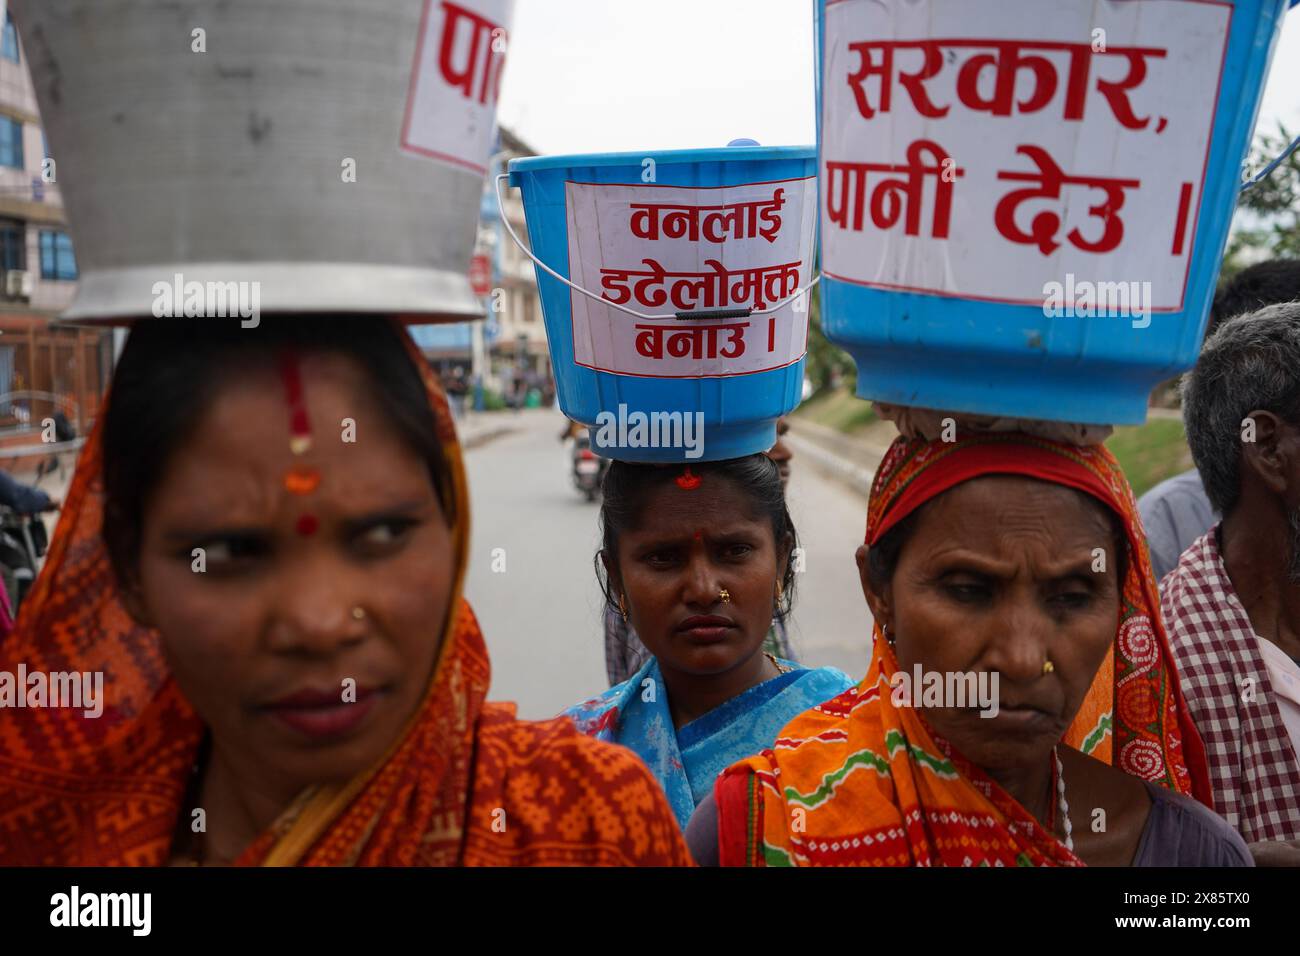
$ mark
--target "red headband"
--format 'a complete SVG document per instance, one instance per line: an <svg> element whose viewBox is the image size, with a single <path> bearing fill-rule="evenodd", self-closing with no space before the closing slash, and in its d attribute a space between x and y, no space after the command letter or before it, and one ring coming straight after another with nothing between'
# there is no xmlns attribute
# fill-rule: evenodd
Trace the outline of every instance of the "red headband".
<svg viewBox="0 0 1300 956"><path fill-rule="evenodd" d="M1121 489L1108 486L1085 462L1083 449L1015 433L995 433L964 437L955 442L897 441L879 467L869 504L865 543L870 546L923 504L964 481L990 474L1011 474L1027 476L1071 487L1092 495L1109 508L1123 514Z"/></svg>

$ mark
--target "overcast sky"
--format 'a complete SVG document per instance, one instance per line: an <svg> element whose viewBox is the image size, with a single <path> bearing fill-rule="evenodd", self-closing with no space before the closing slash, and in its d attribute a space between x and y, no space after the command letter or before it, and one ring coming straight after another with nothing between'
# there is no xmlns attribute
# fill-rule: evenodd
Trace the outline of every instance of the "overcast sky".
<svg viewBox="0 0 1300 956"><path fill-rule="evenodd" d="M735 138L750 137L765 145L812 144L814 135L812 0L517 0L512 38L498 118L542 154L720 146ZM1280 119L1294 135L1300 132L1300 10L1298 6L1287 18L1275 53L1257 129L1274 131Z"/></svg>

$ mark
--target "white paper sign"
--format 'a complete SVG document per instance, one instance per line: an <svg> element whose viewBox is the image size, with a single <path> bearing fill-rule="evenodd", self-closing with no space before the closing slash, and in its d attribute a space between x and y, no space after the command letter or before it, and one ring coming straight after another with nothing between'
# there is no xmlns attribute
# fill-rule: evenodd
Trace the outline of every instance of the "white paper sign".
<svg viewBox="0 0 1300 956"><path fill-rule="evenodd" d="M410 82L401 141L403 149L484 174L493 142L496 110L515 0L425 0Z"/></svg>
<svg viewBox="0 0 1300 956"><path fill-rule="evenodd" d="M1040 305L1049 282L1149 282L1149 311L1176 311L1182 308L1232 5L1211 0L1052 0L1049 16L1040 0L834 0L827 7L823 82L822 211L823 272L865 286Z"/></svg>
<svg viewBox="0 0 1300 956"><path fill-rule="evenodd" d="M676 313L723 309L769 309L805 286L811 278L816 214L816 181L808 178L713 188L566 183L570 279L580 286L643 314L669 318L645 321L571 291L574 356L578 365L615 373L659 377L714 377L747 374L783 367L798 361L807 349L807 295L769 315L731 318L673 318Z"/></svg>

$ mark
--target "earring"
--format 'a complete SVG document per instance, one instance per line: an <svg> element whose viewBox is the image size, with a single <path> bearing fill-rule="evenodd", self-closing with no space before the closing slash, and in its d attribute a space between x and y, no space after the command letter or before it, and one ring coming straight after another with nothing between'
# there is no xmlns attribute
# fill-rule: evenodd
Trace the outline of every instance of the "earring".
<svg viewBox="0 0 1300 956"><path fill-rule="evenodd" d="M731 603L731 597L728 590L722 587L719 592L719 598L722 603Z"/></svg>
<svg viewBox="0 0 1300 956"><path fill-rule="evenodd" d="M618 602L618 608L624 623L627 623L628 619L628 614L625 602L624 595L620 592Z"/></svg>
<svg viewBox="0 0 1300 956"><path fill-rule="evenodd" d="M890 646L894 646L894 637L890 636L887 624L881 623L881 632Z"/></svg>
<svg viewBox="0 0 1300 956"><path fill-rule="evenodd" d="M778 605L783 599L783 587L782 583L779 579L776 581L775 592L775 599Z"/></svg>

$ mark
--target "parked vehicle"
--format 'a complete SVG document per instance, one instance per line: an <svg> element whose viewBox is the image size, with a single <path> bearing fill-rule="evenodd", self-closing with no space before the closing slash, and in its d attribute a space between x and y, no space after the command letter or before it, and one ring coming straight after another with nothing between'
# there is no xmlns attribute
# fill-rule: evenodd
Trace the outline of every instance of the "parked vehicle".
<svg viewBox="0 0 1300 956"><path fill-rule="evenodd" d="M584 493L588 501L594 501L600 492L604 476L608 466L608 460L597 455L592 451L589 431L582 429L574 436L572 451L572 474L574 483L578 490Z"/></svg>
<svg viewBox="0 0 1300 956"><path fill-rule="evenodd" d="M0 506L0 575L9 598L10 607L15 615L21 602L30 590L38 571L40 558L44 555L48 546L48 537L45 525L40 514L24 514L7 507Z"/></svg>

